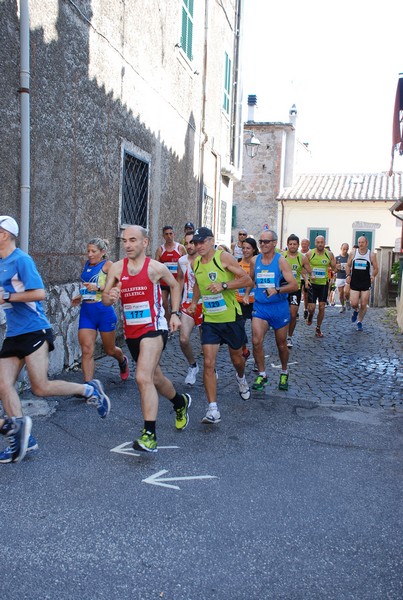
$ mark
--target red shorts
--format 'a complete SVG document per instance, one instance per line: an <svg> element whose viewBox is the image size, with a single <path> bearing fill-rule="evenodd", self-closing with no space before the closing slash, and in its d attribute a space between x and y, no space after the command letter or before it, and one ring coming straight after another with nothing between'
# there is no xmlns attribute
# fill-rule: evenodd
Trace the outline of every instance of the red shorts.
<svg viewBox="0 0 403 600"><path fill-rule="evenodd" d="M191 303L189 302L187 303L183 303L181 306L181 311L193 319L196 326L200 326L203 321L202 308L202 304L201 302L197 304L196 310L194 314L190 314L187 312L187 308L189 307Z"/></svg>

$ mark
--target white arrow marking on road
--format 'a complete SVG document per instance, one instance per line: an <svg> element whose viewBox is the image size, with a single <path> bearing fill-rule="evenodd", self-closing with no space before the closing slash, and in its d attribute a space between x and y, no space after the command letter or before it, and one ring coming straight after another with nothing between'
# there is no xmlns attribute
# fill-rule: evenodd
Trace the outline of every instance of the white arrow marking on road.
<svg viewBox="0 0 403 600"><path fill-rule="evenodd" d="M276 365L272 363L271 362L271 367L274 368L279 369L281 368L281 364L277 365ZM298 364L297 360L296 362L289 362L288 365L293 365Z"/></svg>
<svg viewBox="0 0 403 600"><path fill-rule="evenodd" d="M159 476L163 475L169 471L163 470L152 475L147 478L142 480L142 482L154 485L180 490L179 486L167 484L163 482L174 481L181 481L199 479L207 479L218 478L215 476L206 475L196 476L174 477L167 478L163 478Z"/></svg>
<svg viewBox="0 0 403 600"><path fill-rule="evenodd" d="M132 456L139 456L144 453L140 454L134 451L135 450L131 447L133 442L126 442L110 450L111 452L115 452L121 454L126 454ZM180 447L176 446L158 446L158 449L177 449Z"/></svg>

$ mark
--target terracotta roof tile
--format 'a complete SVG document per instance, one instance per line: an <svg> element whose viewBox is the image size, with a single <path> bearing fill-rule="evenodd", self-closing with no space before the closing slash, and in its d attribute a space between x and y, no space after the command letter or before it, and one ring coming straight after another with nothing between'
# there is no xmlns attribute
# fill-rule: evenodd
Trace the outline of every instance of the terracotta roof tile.
<svg viewBox="0 0 403 600"><path fill-rule="evenodd" d="M376 174L305 174L299 175L294 185L286 189L278 196L279 200L307 201L311 200L322 201L390 201L394 202L403 199L403 172L396 172L390 177L387 172Z"/></svg>

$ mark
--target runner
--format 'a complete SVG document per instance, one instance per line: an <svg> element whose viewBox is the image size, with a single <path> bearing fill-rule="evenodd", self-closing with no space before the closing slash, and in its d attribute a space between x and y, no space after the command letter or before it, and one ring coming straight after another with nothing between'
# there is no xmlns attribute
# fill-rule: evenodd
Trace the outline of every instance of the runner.
<svg viewBox="0 0 403 600"><path fill-rule="evenodd" d="M303 272L301 275L301 297L304 303L304 311L303 316L306 320L308 316L308 301L309 281L306 277L306 274ZM308 239L306 238L301 240L301 254L305 257L310 248L309 247L310 243Z"/></svg>
<svg viewBox="0 0 403 600"><path fill-rule="evenodd" d="M302 253L298 251L299 245L299 237L292 233L287 240L287 250L283 252L283 256L287 261L298 284L298 289L294 292L288 294L288 301L290 309L290 322L288 327L287 342L287 348L293 348L293 341L292 337L296 326L298 311L301 300L301 287L302 281L308 290L307 273L308 273L312 276L312 269L307 258Z"/></svg>
<svg viewBox="0 0 403 600"><path fill-rule="evenodd" d="M247 237L242 244L243 257L239 262L240 267L250 276L250 264L253 256L255 256L259 253L256 241L254 238ZM240 304L245 324L248 319L252 321L252 316L254 296L253 288L247 296L247 305L243 302L246 292L246 288L236 289L236 299ZM247 338L246 342L242 349L242 351L245 361L249 358L250 352L247 346Z"/></svg>
<svg viewBox="0 0 403 600"><path fill-rule="evenodd" d="M230 254L214 247L214 234L209 228L201 227L194 232L193 241L199 254L194 263L194 272L196 280L192 302L188 310L189 314L194 314L197 308L198 299L202 298L204 319L202 325L202 342L204 358L204 371L203 380L209 407L201 423L210 424L217 424L222 420L217 404L217 381L215 371L217 353L221 344L228 344L229 354L236 371L236 378L241 398L247 401L250 397L250 390L244 374L245 370L245 361L242 354L242 347L245 342L245 334L244 321L239 303L236 301L235 290L252 284L250 277L243 271L234 257Z"/></svg>
<svg viewBox="0 0 403 600"><path fill-rule="evenodd" d="M165 264L176 280L177 274L178 261L180 257L186 254L186 250L182 244L180 244L174 240L174 232L172 226L166 225L162 230L165 241L157 250L155 256L155 260ZM170 287L165 281L161 281L160 283L162 295L162 301L167 321L170 322L170 309L169 305Z"/></svg>
<svg viewBox="0 0 403 600"><path fill-rule="evenodd" d="M315 238L315 249L309 251L306 256L312 268L313 275L308 293L309 297L307 325L312 325L314 315L316 307L316 301L318 301L319 305L315 335L319 338L323 338L323 334L321 330L321 326L323 321L328 294L328 271L329 265L333 270L336 265L336 261L332 252L325 249L325 238L320 235Z"/></svg>
<svg viewBox="0 0 403 600"><path fill-rule="evenodd" d="M233 255L238 261L242 259L243 255L242 249L242 245L243 241L247 238L248 234L246 229L240 229L238 233L238 238L236 242L232 242L231 247L231 251Z"/></svg>
<svg viewBox="0 0 403 600"><path fill-rule="evenodd" d="M106 281L107 273L113 262L106 258L109 245L107 241L97 237L90 240L87 245L87 253L88 259L81 274L80 293L72 299L72 305L77 306L81 304L78 331L78 337L82 352L82 369L85 383L94 377L94 352L98 330L101 337L103 346L106 354L115 358L119 364L120 376L123 381L129 377L129 361L120 348L116 346L116 329L117 317L113 307L107 307L102 304L102 293Z"/></svg>
<svg viewBox="0 0 403 600"><path fill-rule="evenodd" d="M364 236L358 237L358 248L352 251L349 256L346 270L348 274L345 281L350 284L350 300L353 311L351 319L353 323L357 322L357 331L363 331L362 322L367 311L370 295L370 290L378 271L376 255L368 249L368 239Z"/></svg>
<svg viewBox="0 0 403 600"><path fill-rule="evenodd" d="M190 337L194 327L199 327L202 322L202 306L201 299L197 307L196 313L192 315L187 312L189 306L193 298L193 289L195 281L193 266L194 261L197 255L197 251L193 242L193 232L185 234L184 245L188 254L180 258L178 262L178 281L180 285L182 298L181 309L180 345L183 353L189 362L188 372L185 379L185 384L194 385L196 381L196 376L199 371L199 367L195 359L192 347L190 343Z"/></svg>
<svg viewBox="0 0 403 600"><path fill-rule="evenodd" d="M19 373L25 363L33 393L38 396L82 396L87 399L87 403L95 405L101 418L105 418L110 412L110 402L99 380L92 380L85 384L80 384L59 380L48 380L49 352L54 349L54 339L50 323L44 313L41 301L45 300L45 291L42 279L32 258L15 246L19 231L18 224L11 216L0 216L0 257L1 261L0 280L0 304L4 309L7 325L6 335L0 354L0 397L6 414L5 418L0 419L0 433L8 438L9 445L0 455L0 463L20 462L27 452L32 452L38 448L37 441L31 433L32 424L31 417L23 417L21 402L15 387Z"/></svg>
<svg viewBox="0 0 403 600"><path fill-rule="evenodd" d="M343 243L341 246L341 251L340 255L336 256L336 287L338 292L339 298L341 305L340 313L344 313L346 310L346 306L349 307L349 290L346 286L346 266L348 261L349 253L349 247L348 243Z"/></svg>
<svg viewBox="0 0 403 600"><path fill-rule="evenodd" d="M172 331L176 331L180 326L179 310L180 288L173 275L166 266L147 257L145 253L149 242L147 230L139 226L133 225L125 229L122 236L126 258L115 263L110 267L102 298L105 305L110 306L121 299L123 314L125 339L133 359L137 363L136 380L141 398L141 407L144 419L144 426L140 437L132 443L134 449L149 452L157 452L156 422L158 410L158 393L171 400L176 413L176 428L181 431L187 427L189 420L188 410L191 404L190 394L178 394L170 380L163 375L159 363L162 352L166 344L168 333L168 327L161 301L160 281L164 279L169 287L171 296L172 310L170 325Z"/></svg>
<svg viewBox="0 0 403 600"><path fill-rule="evenodd" d="M251 260L251 277L255 284L255 298L252 323L252 335L254 356L258 369L258 375L252 387L257 391L263 390L268 383L268 379L265 369L263 344L265 335L270 325L274 329L277 348L281 363L280 381L278 386L280 390L288 390L288 362L289 352L286 341L288 326L290 319L290 311L288 303L288 294L298 291L298 283L294 277L290 266L284 257L276 251L277 233L271 230L264 230L260 235L259 243L262 252Z"/></svg>

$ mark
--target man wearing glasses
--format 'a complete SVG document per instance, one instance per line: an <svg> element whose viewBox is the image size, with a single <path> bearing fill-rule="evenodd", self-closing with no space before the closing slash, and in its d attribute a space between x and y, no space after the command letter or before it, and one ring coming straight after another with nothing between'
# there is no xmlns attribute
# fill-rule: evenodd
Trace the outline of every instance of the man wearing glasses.
<svg viewBox="0 0 403 600"><path fill-rule="evenodd" d="M204 320L201 327L202 331L201 340L204 358L204 371L203 380L209 405L206 415L201 422L207 424L218 424L222 419L217 405L216 394L217 381L215 371L217 353L222 343L228 345L231 360L236 370L236 378L241 398L247 401L250 397L250 390L244 374L245 368L245 360L242 354L242 348L246 339L243 316L240 306L236 299L235 289L252 287L251 279L232 255L219 249L215 250L213 233L208 227L201 227L194 232L193 241L199 255L194 262L194 273L196 280L193 291L193 300L187 311L191 314L195 314L199 298L202 298Z"/></svg>
<svg viewBox="0 0 403 600"><path fill-rule="evenodd" d="M242 245L243 241L247 238L248 234L246 229L240 229L238 233L238 239L237 241L232 243L231 246L231 251L235 258L239 261L243 258L243 252Z"/></svg>
<svg viewBox="0 0 403 600"><path fill-rule="evenodd" d="M287 261L280 253L276 252L277 234L271 230L261 232L259 243L262 253L252 258L250 271L250 275L255 284L254 292L255 296L252 324L252 334L254 358L258 369L258 375L255 382L252 386L254 390L263 390L268 383L268 379L265 369L263 344L265 335L270 325L275 332L276 343L281 363L281 369L279 385L279 390L288 390L288 363L289 351L287 345L287 333L290 320L290 311L288 301L288 294L298 291L298 284Z"/></svg>

